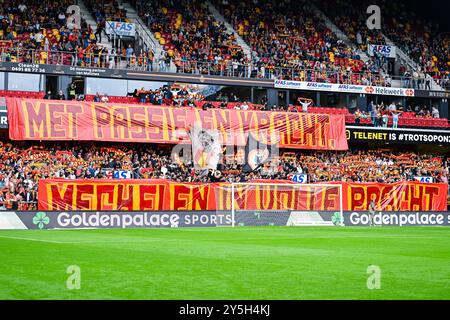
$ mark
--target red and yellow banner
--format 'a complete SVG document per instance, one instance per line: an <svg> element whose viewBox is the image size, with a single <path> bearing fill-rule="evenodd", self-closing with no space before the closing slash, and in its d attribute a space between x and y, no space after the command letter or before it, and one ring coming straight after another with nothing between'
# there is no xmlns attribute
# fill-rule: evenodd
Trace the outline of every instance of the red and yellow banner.
<svg viewBox="0 0 450 320"><path fill-rule="evenodd" d="M346 203L346 208L344 205L344 210L369 210L369 206L371 199L375 200L375 207L377 211L446 211L447 207L446 202L448 189L448 185L443 183L400 182L391 184L369 183L343 183L344 191L344 203Z"/></svg>
<svg viewBox="0 0 450 320"><path fill-rule="evenodd" d="M147 211L160 210L231 210L231 185L226 183L213 183L209 184L191 183L181 183L164 180L39 180L39 210L93 210L97 211L106 210L140 210ZM252 210L305 210L328 211L337 210L341 207L338 186L342 184L343 200L343 210L368 210L371 198L375 200L376 211L445 211L447 203L447 184L435 184L415 182L403 182L392 184L364 183L333 183L338 187L309 187L296 184L297 188L285 187L290 182L284 181L260 181L259 183L277 183L277 185L267 185L259 184L242 187L235 187L235 209Z"/></svg>
<svg viewBox="0 0 450 320"><path fill-rule="evenodd" d="M10 138L14 140L57 140L132 142L161 143L190 143L188 132L196 123L200 123L202 128L217 130L224 145L245 145L247 139L246 134L250 131L257 131L267 140L262 142L279 142L279 148L290 148L324 150L348 150L345 128L345 117L341 115L330 115L276 112L213 109L203 110L195 108L188 108L144 105L106 104L91 102L41 100L13 98L7 98L8 117Z"/></svg>

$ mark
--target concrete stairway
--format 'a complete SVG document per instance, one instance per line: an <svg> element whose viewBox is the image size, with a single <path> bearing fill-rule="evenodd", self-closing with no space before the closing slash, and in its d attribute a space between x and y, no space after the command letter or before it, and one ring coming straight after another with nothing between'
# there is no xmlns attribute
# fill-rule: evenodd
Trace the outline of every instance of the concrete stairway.
<svg viewBox="0 0 450 320"><path fill-rule="evenodd" d="M94 33L97 29L97 24L92 15L92 14L87 8L82 0L78 0L78 5L80 8L80 12L81 16L94 31ZM111 42L108 38L105 32L103 30L102 36L102 40L99 44L107 48L110 53L113 46Z"/></svg>
<svg viewBox="0 0 450 320"><path fill-rule="evenodd" d="M139 47L143 49L152 49L154 53L155 61L159 61L162 56L163 56L164 52L163 46L159 42L145 23L139 16L135 8L131 4L127 2L123 2L122 6L127 12L127 17L130 21L134 23L136 28L136 32L138 35ZM176 72L176 67L172 61L169 72Z"/></svg>
<svg viewBox="0 0 450 320"><path fill-rule="evenodd" d="M397 46L395 44L394 42L390 40L387 36L383 35L383 36L385 40L388 45L396 46L396 51L397 56L401 61L412 69L418 71L419 69L419 65L411 58ZM443 91L443 88L437 84L433 78L428 74L426 74L426 79L430 80L431 86L431 90Z"/></svg>
<svg viewBox="0 0 450 320"><path fill-rule="evenodd" d="M339 39L343 40L346 44L352 47L356 47L341 30L334 24L333 24L329 18L312 3L310 5L319 16L323 18L326 23L327 27L335 33ZM407 55L399 48L397 46L397 56L403 64L408 65L412 70L418 70L418 65ZM431 86L432 90L443 90L432 78L431 76L427 74L427 78L431 79ZM367 53L359 49L358 48L358 53L363 61L365 62L369 60ZM401 80L391 80L392 87L402 87ZM393 42L384 35L383 35L385 39L387 44L395 46ZM383 76L387 73L382 72Z"/></svg>
<svg viewBox="0 0 450 320"><path fill-rule="evenodd" d="M348 38L346 34L335 25L325 14L312 3L309 3L310 6L315 14L324 20L326 26L336 35L339 40L343 41L346 45L355 49L361 58L362 61L366 62L370 60L371 59L367 54L367 53L363 51L356 47L356 45Z"/></svg>
<svg viewBox="0 0 450 320"><path fill-rule="evenodd" d="M237 44L242 48L247 59L251 61L251 50L249 46L236 31L225 19L214 6L210 1L205 1L208 6L209 10L215 19L216 20L224 24L227 29L227 33L232 33L236 38Z"/></svg>

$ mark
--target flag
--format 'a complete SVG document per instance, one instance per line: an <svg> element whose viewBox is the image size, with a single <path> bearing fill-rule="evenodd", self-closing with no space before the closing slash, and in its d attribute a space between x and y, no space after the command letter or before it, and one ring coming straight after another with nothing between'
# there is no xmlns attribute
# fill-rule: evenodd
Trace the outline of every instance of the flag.
<svg viewBox="0 0 450 320"><path fill-rule="evenodd" d="M216 169L219 162L222 149L219 132L205 129L196 123L191 130L190 135L192 146L192 152L194 167L197 170Z"/></svg>
<svg viewBox="0 0 450 320"><path fill-rule="evenodd" d="M267 162L272 158L272 150L274 150L273 146L261 142L261 139L257 139L254 134L250 133L248 135L247 144L245 148L245 163L242 170L245 174L255 170L262 165Z"/></svg>

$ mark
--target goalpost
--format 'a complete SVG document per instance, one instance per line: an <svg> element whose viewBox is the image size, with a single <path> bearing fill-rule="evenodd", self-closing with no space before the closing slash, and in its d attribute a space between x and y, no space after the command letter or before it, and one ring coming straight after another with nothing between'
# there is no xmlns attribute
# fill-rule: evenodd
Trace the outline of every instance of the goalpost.
<svg viewBox="0 0 450 320"><path fill-rule="evenodd" d="M294 226L344 226L342 184L328 184L262 183L249 182L251 183L231 183L231 223L232 227L239 226L277 225Z"/></svg>

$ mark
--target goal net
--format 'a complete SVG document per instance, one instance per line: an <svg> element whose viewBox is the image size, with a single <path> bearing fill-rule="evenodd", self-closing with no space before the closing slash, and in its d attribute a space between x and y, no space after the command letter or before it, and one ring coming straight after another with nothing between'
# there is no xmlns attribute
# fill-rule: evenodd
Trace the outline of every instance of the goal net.
<svg viewBox="0 0 450 320"><path fill-rule="evenodd" d="M231 222L232 226L325 226L343 226L343 211L342 184L301 184L279 183L232 183L228 189L231 194Z"/></svg>

